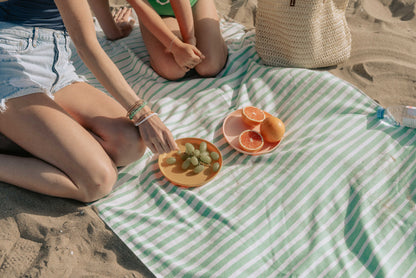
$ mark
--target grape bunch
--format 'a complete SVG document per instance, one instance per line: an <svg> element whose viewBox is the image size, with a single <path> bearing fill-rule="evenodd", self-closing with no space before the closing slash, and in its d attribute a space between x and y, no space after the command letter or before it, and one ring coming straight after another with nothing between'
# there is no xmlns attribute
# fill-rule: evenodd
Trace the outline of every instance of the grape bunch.
<svg viewBox="0 0 416 278"><path fill-rule="evenodd" d="M185 143L185 151L183 152L178 151L178 153L181 158L182 162L181 167L184 171L193 166L193 172L197 174L203 171L207 167L212 166L212 170L215 172L219 171L220 165L218 161L220 156L217 152L213 151L209 153L206 142L201 142L197 149L193 144L189 143ZM174 164L177 162L175 157L170 157L166 159L166 163L170 164Z"/></svg>

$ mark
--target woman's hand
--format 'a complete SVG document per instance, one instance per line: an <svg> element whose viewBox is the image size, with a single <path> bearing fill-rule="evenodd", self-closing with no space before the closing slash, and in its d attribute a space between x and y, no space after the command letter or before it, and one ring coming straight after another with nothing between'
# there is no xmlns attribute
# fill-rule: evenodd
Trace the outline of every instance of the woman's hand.
<svg viewBox="0 0 416 278"><path fill-rule="evenodd" d="M177 64L186 71L188 71L196 66L203 61L205 57L196 46L191 44L182 42L181 40L177 38L172 42L169 50L172 54Z"/></svg>
<svg viewBox="0 0 416 278"><path fill-rule="evenodd" d="M187 39L184 39L184 42L191 45L196 46L197 42L195 37L194 36Z"/></svg>
<svg viewBox="0 0 416 278"><path fill-rule="evenodd" d="M126 37L132 32L135 21L131 16L132 12L132 9L130 8L123 7L114 12L113 13L113 18L115 23L119 29L121 33L121 37L117 38L118 39L125 37Z"/></svg>
<svg viewBox="0 0 416 278"><path fill-rule="evenodd" d="M157 115L153 115L139 125L138 128L141 136L145 144L153 153L158 154L167 153L178 149L177 145L170 131L164 124Z"/></svg>

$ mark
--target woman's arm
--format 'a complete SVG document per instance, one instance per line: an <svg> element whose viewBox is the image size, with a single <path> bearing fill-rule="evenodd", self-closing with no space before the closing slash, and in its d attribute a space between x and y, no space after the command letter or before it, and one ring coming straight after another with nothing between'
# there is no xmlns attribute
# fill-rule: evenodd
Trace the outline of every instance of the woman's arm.
<svg viewBox="0 0 416 278"><path fill-rule="evenodd" d="M174 12L176 18L178 22L181 34L184 41L185 42L196 46L196 41L194 27L194 22L193 18L192 9L189 0L171 0L170 3Z"/></svg>
<svg viewBox="0 0 416 278"><path fill-rule="evenodd" d="M160 16L149 4L142 0L127 0L136 12L140 20L146 27L167 49L171 46L171 42L177 38L166 25Z"/></svg>
<svg viewBox="0 0 416 278"><path fill-rule="evenodd" d="M168 27L162 19L150 5L142 0L127 0L136 12L141 22L165 47L168 51L172 53L177 64L182 67L191 64L198 64L206 57L192 44L184 42L178 39Z"/></svg>
<svg viewBox="0 0 416 278"><path fill-rule="evenodd" d="M76 48L78 53L83 61L102 85L122 104L127 110L130 105L138 100L137 96L130 87L116 66L107 55L101 47L97 39L90 8L86 1L68 0L55 0L57 6L60 12L67 30Z"/></svg>
<svg viewBox="0 0 416 278"><path fill-rule="evenodd" d="M91 12L87 1L71 0L54 0L60 12L67 30L75 46L80 57L97 79L118 102L127 110L139 100L140 100L124 78L118 68L111 60L102 48L97 39ZM158 117L152 117L138 128L145 143L152 151L161 153L170 151L177 147L170 132ZM151 112L149 107L145 106L135 117L132 121L137 121L141 115Z"/></svg>

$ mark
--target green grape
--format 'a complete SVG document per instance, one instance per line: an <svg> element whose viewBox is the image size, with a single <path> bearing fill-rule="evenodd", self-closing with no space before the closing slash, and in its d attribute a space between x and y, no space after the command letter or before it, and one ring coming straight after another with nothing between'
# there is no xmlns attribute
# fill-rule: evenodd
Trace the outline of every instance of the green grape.
<svg viewBox="0 0 416 278"><path fill-rule="evenodd" d="M184 161L188 158L188 154L184 153L182 153L181 157L182 161Z"/></svg>
<svg viewBox="0 0 416 278"><path fill-rule="evenodd" d="M194 173L199 173L203 171L204 170L204 166L203 165L199 165L197 166L193 169Z"/></svg>
<svg viewBox="0 0 416 278"><path fill-rule="evenodd" d="M198 158L200 155L200 150L196 149L194 151L194 156L196 156Z"/></svg>
<svg viewBox="0 0 416 278"><path fill-rule="evenodd" d="M166 160L166 163L171 165L176 163L176 158L172 157L168 157Z"/></svg>
<svg viewBox="0 0 416 278"><path fill-rule="evenodd" d="M195 166L199 164L199 161L197 157L196 156L192 156L190 159L190 162L193 163L191 164Z"/></svg>
<svg viewBox="0 0 416 278"><path fill-rule="evenodd" d="M201 153L204 152L208 151L207 150L207 146L206 141L205 143L204 141L200 143L199 149Z"/></svg>
<svg viewBox="0 0 416 278"><path fill-rule="evenodd" d="M205 151L203 152L202 153L201 151L200 156L206 155L204 156L209 156L209 152Z"/></svg>
<svg viewBox="0 0 416 278"><path fill-rule="evenodd" d="M191 143L187 143L185 144L186 152L187 154L192 155L193 155L195 148Z"/></svg>
<svg viewBox="0 0 416 278"><path fill-rule="evenodd" d="M216 172L219 170L220 166L221 165L217 162L215 162L212 166L213 171Z"/></svg>
<svg viewBox="0 0 416 278"><path fill-rule="evenodd" d="M216 161L218 160L220 156L219 155L217 152L211 152L210 155L213 160Z"/></svg>
<svg viewBox="0 0 416 278"><path fill-rule="evenodd" d="M211 163L212 159L211 161L211 157L208 156L210 155L201 155L200 158L201 161L208 164Z"/></svg>
<svg viewBox="0 0 416 278"><path fill-rule="evenodd" d="M190 158L188 158L182 163L181 168L184 170L188 169L191 163Z"/></svg>

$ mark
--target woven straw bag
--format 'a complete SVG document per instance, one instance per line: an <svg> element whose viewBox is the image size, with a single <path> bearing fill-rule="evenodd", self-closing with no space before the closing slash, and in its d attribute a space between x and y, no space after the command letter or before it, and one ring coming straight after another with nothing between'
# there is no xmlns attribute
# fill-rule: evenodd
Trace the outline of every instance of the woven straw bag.
<svg viewBox="0 0 416 278"><path fill-rule="evenodd" d="M266 65L311 68L327 67L338 64L349 58L351 50L351 36L346 19L345 12L348 4L348 0L258 0L256 31L256 40L255 44L257 52Z"/></svg>

